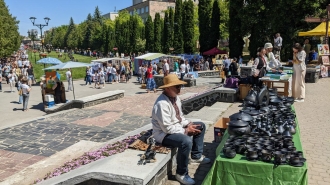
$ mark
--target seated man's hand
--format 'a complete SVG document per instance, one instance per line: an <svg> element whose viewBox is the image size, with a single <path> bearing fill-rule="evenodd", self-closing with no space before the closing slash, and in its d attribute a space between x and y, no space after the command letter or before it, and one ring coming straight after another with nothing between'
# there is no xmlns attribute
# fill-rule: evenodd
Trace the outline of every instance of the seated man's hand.
<svg viewBox="0 0 330 185"><path fill-rule="evenodd" d="M276 71L276 69L272 69L272 72L275 73Z"/></svg>
<svg viewBox="0 0 330 185"><path fill-rule="evenodd" d="M199 133L202 131L197 128L201 126L202 125L199 125L189 124L187 127L187 135L189 135L190 136L199 134Z"/></svg>

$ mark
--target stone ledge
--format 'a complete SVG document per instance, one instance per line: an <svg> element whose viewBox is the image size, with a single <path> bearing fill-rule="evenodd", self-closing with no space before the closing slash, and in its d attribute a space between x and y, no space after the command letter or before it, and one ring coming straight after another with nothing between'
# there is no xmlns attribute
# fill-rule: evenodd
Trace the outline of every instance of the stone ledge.
<svg viewBox="0 0 330 185"><path fill-rule="evenodd" d="M210 70L208 71L198 71L197 74L198 72L198 77L211 76L216 76L220 77L220 71Z"/></svg>
<svg viewBox="0 0 330 185"><path fill-rule="evenodd" d="M49 114L65 110L76 108L84 108L92 106L110 101L118 99L124 97L124 90L117 90L115 91L110 91L94 95L85 97L75 100L70 101L64 104L58 105L53 106L55 107L49 108L45 108L45 112L48 114Z"/></svg>
<svg viewBox="0 0 330 185"><path fill-rule="evenodd" d="M53 178L44 181L39 185L46 185L55 184L68 185L82 183L91 179L117 183L124 184L145 185L166 165L171 158L171 153L167 154L157 154L156 157L157 161L154 163L148 163L145 165L138 165L139 155L145 153L142 151L128 149L125 152L99 160L83 166L77 169Z"/></svg>
<svg viewBox="0 0 330 185"><path fill-rule="evenodd" d="M193 111L197 111L204 107L205 106L212 106L214 103L219 102L224 102L231 103L236 102L239 91L238 87L234 89L230 88L220 87L211 90L202 94L196 95L196 96L182 101L182 110L184 114L188 114Z"/></svg>

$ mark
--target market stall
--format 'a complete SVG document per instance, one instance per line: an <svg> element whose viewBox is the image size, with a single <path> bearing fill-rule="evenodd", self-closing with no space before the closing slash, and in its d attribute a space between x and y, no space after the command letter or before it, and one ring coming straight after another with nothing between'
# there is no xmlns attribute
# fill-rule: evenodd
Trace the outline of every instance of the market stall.
<svg viewBox="0 0 330 185"><path fill-rule="evenodd" d="M203 185L217 184L218 185L240 184L249 185L263 184L272 185L285 184L304 185L308 185L307 164L303 152L300 137L300 131L298 122L293 105L294 99L287 97L281 98L274 89L268 92L263 89L256 95L262 94L265 95L269 94L270 100L261 103L267 105L258 108L259 103L251 104L252 96L250 95L250 102L244 102L244 108L238 113L232 114L227 122L228 127L223 136L221 141L216 150L216 158L212 167L203 181Z"/></svg>
<svg viewBox="0 0 330 185"><path fill-rule="evenodd" d="M92 65L90 64L78 62L74 62L70 61L68 62L59 64L59 65L52 66L45 69L43 70L48 71L46 74L45 84L41 87L43 89L41 90L42 98L43 102L45 106L49 107L52 103L51 104L48 102L53 102L54 100L54 98L50 98L52 100L49 100L49 96L50 97L54 97L55 93L53 89L52 88L55 83L54 78L55 80L56 74L56 72L54 71L49 71L51 70L55 70L60 69L58 70L77 68L84 67L88 67ZM66 101L65 90L64 86L61 88L62 92L62 102L60 103L65 103ZM71 78L72 82L73 92L74 100L75 98L75 94L73 82L73 78ZM71 76L73 72L74 71L71 71Z"/></svg>
<svg viewBox="0 0 330 185"><path fill-rule="evenodd" d="M151 64L155 63L158 64L160 60L159 59L164 56L165 56L165 54L159 53L148 53L143 55L142 55L134 58L134 74L138 74L139 66L142 65L147 65L149 63L153 63Z"/></svg>

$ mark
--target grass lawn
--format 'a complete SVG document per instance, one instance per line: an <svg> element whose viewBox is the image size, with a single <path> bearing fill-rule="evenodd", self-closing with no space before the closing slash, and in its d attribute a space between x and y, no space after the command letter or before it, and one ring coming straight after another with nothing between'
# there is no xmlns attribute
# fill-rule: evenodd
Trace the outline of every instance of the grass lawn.
<svg viewBox="0 0 330 185"><path fill-rule="evenodd" d="M29 51L28 53L29 57L29 61L30 61L34 68L34 74L37 81L40 81L40 78L43 74L44 76L44 65L42 64L37 64L35 63L35 59L36 57L36 61L40 60L39 55L39 53L35 53L35 56L33 52ZM73 70L72 68L72 73L73 79L80 79L85 77L86 72L86 68L74 68ZM80 55L74 54L74 58L78 60L79 62L90 63L94 58L89 57ZM70 60L68 56L66 56L66 60L64 53L63 56L60 58L58 58L58 53L57 53L54 51L50 52L47 57L50 57L57 58L61 61L63 62L67 62ZM65 75L66 69L64 69L59 71L60 75L61 73L61 80L65 80L66 79ZM46 67L52 66L50 65L46 65Z"/></svg>

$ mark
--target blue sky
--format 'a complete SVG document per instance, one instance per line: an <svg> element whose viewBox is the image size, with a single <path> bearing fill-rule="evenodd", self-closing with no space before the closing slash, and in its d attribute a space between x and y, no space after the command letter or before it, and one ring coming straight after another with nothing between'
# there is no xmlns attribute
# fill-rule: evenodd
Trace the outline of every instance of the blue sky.
<svg viewBox="0 0 330 185"><path fill-rule="evenodd" d="M48 27L43 28L43 31L50 29L52 27L54 27L69 23L70 18L71 16L76 24L80 23L85 20L89 12L93 15L96 6L98 6L102 14L115 11L114 9L120 10L127 7L132 5L132 0L4 0L9 9L10 13L14 16L20 21L19 26L19 30L20 34L26 36L29 29L38 29L38 33L40 34L39 28L33 26L29 18L31 17L35 17L37 18L35 22L37 24L44 24L45 22L43 18L48 17L51 19Z"/></svg>

